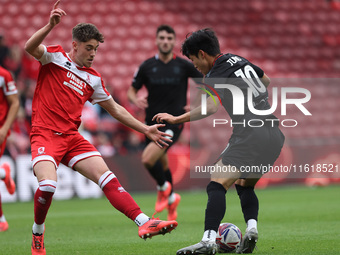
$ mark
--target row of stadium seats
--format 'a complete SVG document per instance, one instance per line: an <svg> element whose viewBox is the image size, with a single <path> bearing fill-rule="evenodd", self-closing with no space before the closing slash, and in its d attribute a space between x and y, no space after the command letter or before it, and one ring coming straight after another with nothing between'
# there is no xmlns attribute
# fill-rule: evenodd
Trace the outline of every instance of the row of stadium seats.
<svg viewBox="0 0 340 255"><path fill-rule="evenodd" d="M100 46L94 66L102 75L107 87L123 105L127 105L126 91L131 84L133 74L142 61L158 52L155 43L155 31L157 26L166 22L175 28L178 41L175 50L179 55L180 44L188 32L205 27L212 27L217 33L220 39L222 51L242 55L263 68L270 77L338 77L340 69L340 13L332 8L326 0L287 0L283 1L261 0L254 1L242 0L185 0L162 1L150 0L102 1L84 0L82 1L63 1L60 5L67 13L62 22L45 40L45 44L62 44L67 51L71 43L71 28L79 22L90 22L96 24L105 37L105 43ZM1 0L0 21L8 43L12 45L17 44L23 47L26 40L39 28L47 23L54 0L37 1L9 0ZM286 128L285 132L294 137L312 137L316 134L330 137L339 135L340 116L335 115L336 110L340 107L338 87L329 87L314 85L311 81L309 88L312 94L312 100L308 106L312 109L313 117L304 119L298 124L306 128ZM328 125L316 125L319 119Z"/></svg>

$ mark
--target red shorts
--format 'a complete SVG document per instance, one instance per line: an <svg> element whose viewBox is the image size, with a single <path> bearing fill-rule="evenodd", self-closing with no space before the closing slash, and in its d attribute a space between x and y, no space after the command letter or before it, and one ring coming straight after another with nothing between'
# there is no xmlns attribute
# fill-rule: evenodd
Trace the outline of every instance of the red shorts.
<svg viewBox="0 0 340 255"><path fill-rule="evenodd" d="M57 169L60 163L62 163L71 168L79 161L93 156L101 156L101 155L94 146L83 137L80 133L68 134L61 134L49 129L41 128L37 127L33 127L30 136L33 167L37 162L42 161L50 161L54 163Z"/></svg>

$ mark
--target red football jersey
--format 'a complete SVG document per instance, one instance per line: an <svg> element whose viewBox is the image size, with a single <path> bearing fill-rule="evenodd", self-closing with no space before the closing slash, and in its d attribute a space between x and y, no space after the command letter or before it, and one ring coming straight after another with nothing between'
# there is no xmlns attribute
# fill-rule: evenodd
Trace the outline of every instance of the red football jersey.
<svg viewBox="0 0 340 255"><path fill-rule="evenodd" d="M9 107L6 97L6 96L14 94L17 94L17 89L11 73L2 67L0 65L0 127L3 125L6 119Z"/></svg>
<svg viewBox="0 0 340 255"><path fill-rule="evenodd" d="M45 52L39 61L41 64L35 92L32 105L32 126L44 127L62 133L72 133L77 132L81 121L82 108L87 100L94 104L112 98L106 89L100 74L92 68L80 67L75 64L61 46L53 46L45 47Z"/></svg>

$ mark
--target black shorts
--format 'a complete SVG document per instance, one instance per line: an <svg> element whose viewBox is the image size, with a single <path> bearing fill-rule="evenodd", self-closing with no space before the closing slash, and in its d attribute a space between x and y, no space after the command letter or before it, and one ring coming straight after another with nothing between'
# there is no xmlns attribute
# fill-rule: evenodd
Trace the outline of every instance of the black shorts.
<svg viewBox="0 0 340 255"><path fill-rule="evenodd" d="M166 124L166 126L159 128L159 130L168 134L172 135L172 138L168 137L169 138L172 140L172 143L169 143L169 145L166 150L167 150L174 144L175 144L178 139L179 138L184 126L183 124L174 125L172 124ZM145 138L145 146L147 146L152 141L146 137Z"/></svg>
<svg viewBox="0 0 340 255"><path fill-rule="evenodd" d="M254 173L256 169L260 169L258 173L262 175L264 172L262 171L263 167L261 166L272 166L279 156L284 143L285 137L277 126L273 127L269 126L258 127L250 128L244 132L242 136L233 136L230 138L229 143L226 148L221 154L218 160L222 159L222 163L225 165L229 165L234 166L242 172L241 178L246 178L250 173ZM253 167L251 172L249 171L250 167ZM254 168L254 166L258 166L258 168Z"/></svg>

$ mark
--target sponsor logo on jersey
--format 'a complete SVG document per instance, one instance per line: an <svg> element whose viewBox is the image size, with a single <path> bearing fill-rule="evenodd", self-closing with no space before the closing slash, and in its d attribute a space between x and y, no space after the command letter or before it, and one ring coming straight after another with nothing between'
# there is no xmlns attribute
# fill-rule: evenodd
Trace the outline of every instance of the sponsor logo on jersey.
<svg viewBox="0 0 340 255"><path fill-rule="evenodd" d="M65 67L69 69L71 69L71 63L68 61L67 61L64 66Z"/></svg>
<svg viewBox="0 0 340 255"><path fill-rule="evenodd" d="M72 89L78 93L83 96L83 90L86 86L86 82L80 79L75 75L71 72L68 72L67 74L67 78L71 78L70 79L68 82L66 81L63 82L64 85ZM90 78L89 75L88 78Z"/></svg>
<svg viewBox="0 0 340 255"><path fill-rule="evenodd" d="M14 83L14 81L10 81L9 83L8 81L8 91L16 91L15 81Z"/></svg>

